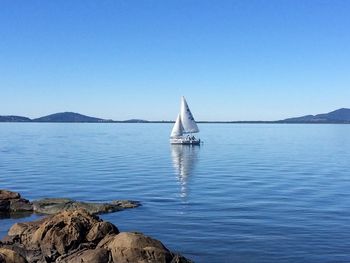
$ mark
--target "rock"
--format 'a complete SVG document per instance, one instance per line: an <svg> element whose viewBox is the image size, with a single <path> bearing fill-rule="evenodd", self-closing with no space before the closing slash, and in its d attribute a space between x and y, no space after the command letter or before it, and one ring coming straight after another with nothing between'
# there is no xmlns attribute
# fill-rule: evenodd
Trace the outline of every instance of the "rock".
<svg viewBox="0 0 350 263"><path fill-rule="evenodd" d="M20 194L18 193L6 190L0 190L0 212L4 213L15 212L28 211L32 211L33 209L32 204L27 199L21 198Z"/></svg>
<svg viewBox="0 0 350 263"><path fill-rule="evenodd" d="M60 258L56 260L56 262L65 263L97 263L95 262L102 263L112 263L110 252L106 249L101 248L98 248L94 249L90 249L82 250L70 255L67 257Z"/></svg>
<svg viewBox="0 0 350 263"><path fill-rule="evenodd" d="M32 237L34 232L39 228L40 224L43 220L39 220L41 221L37 221L25 223L18 223L13 225L8 232L8 235L3 238L3 242L8 246L6 247L13 249L23 257L29 262L35 262L37 263L46 262L44 258L40 249L38 248L33 248L31 244Z"/></svg>
<svg viewBox="0 0 350 263"><path fill-rule="evenodd" d="M113 262L123 263L132 262L159 263L176 262L172 260L182 258L172 253L159 241L144 235L141 233L132 233L124 232L116 235L103 245L106 248L111 251ZM186 260L181 262L191 262Z"/></svg>
<svg viewBox="0 0 350 263"><path fill-rule="evenodd" d="M17 223L13 225L8 232L8 235L11 236L21 236L25 231L26 230L28 229L28 225L25 223Z"/></svg>
<svg viewBox="0 0 350 263"><path fill-rule="evenodd" d="M175 254L170 263L192 263L194 262L190 260L179 254Z"/></svg>
<svg viewBox="0 0 350 263"><path fill-rule="evenodd" d="M84 210L78 210L74 211L64 211L50 218L41 224L39 228L33 233L31 243L32 247L40 247L41 250L44 257L53 260L60 255L64 255L71 250L77 249L80 244L86 241L86 236L92 227L99 222L99 218L95 217Z"/></svg>
<svg viewBox="0 0 350 263"><path fill-rule="evenodd" d="M0 200L5 200L16 199L20 199L21 197L19 193L14 192L6 190L0 190Z"/></svg>
<svg viewBox="0 0 350 263"><path fill-rule="evenodd" d="M0 244L0 250L5 249L12 251L13 251L12 254L18 259L13 261L15 262L19 261L17 262L40 263L47 263L47 262L42 256L39 250L28 250L24 247L18 244ZM0 262L4 262L1 259L0 260ZM19 260L22 258L24 261Z"/></svg>
<svg viewBox="0 0 350 263"><path fill-rule="evenodd" d="M10 250L7 254L3 253L0 256L4 258L9 257L19 259L16 261L8 261L11 259L2 260L5 262L27 262L22 260L26 259L30 263L59 262L70 263L93 262L109 263L130 262L147 262L186 263L190 261L183 257L175 254L170 251L159 241L139 233L120 233L117 227L110 223L103 221L97 216L90 213L83 209L71 211L63 211L55 215L51 215L43 218L37 221L25 223L18 223L13 225L8 232L8 236L0 244L0 249L5 251Z"/></svg>
<svg viewBox="0 0 350 263"><path fill-rule="evenodd" d="M40 200L33 202L33 207L35 212L39 213L48 214L54 214L64 210L68 210L71 211L79 209L84 209L89 212L93 214L107 213L114 212L129 208L133 208L137 207L141 204L136 201L123 200L119 201L113 201L110 203L101 203L81 202L69 199L59 198L48 198Z"/></svg>
<svg viewBox="0 0 350 263"><path fill-rule="evenodd" d="M6 248L0 248L0 262L9 263L27 263L26 259L24 258L16 252L10 249Z"/></svg>
<svg viewBox="0 0 350 263"><path fill-rule="evenodd" d="M134 208L140 206L140 203L136 201L126 200L116 200L111 202L112 205L115 205L124 209L130 208Z"/></svg>
<svg viewBox="0 0 350 263"><path fill-rule="evenodd" d="M17 223L12 226L9 230L8 232L8 236L5 237L5 240L9 242L10 241L14 242L18 241L25 246L29 247L30 246L32 242L32 238L35 231L38 230L42 223L48 219L44 218L39 220L31 222L23 223Z"/></svg>
<svg viewBox="0 0 350 263"><path fill-rule="evenodd" d="M32 202L31 204L28 200L21 198L19 199L15 199L11 200L10 205L10 211L14 212L27 211L33 211L33 207Z"/></svg>
<svg viewBox="0 0 350 263"><path fill-rule="evenodd" d="M33 201L33 210L37 212L37 213L50 214L54 214L69 208L69 207L72 202L70 199L58 198L46 198L41 200Z"/></svg>
<svg viewBox="0 0 350 263"><path fill-rule="evenodd" d="M18 223L13 225L8 232L7 242L18 243L23 246L28 250L35 251L40 251L42 258L48 261L53 261L62 256L79 249L84 246L91 246L96 247L97 243L107 234L115 234L119 233L118 229L111 223L101 221L97 216L93 215L82 209L79 209L74 211L64 211L55 215L47 217L37 221L26 223Z"/></svg>
<svg viewBox="0 0 350 263"><path fill-rule="evenodd" d="M5 212L9 212L10 210L10 201L8 200L1 200L0 198L0 211Z"/></svg>
<svg viewBox="0 0 350 263"><path fill-rule="evenodd" d="M112 234L118 234L119 232L119 230L112 224L108 222L100 222L93 225L93 226L88 233L86 237L87 241L94 242L98 242L102 239L107 235Z"/></svg>
<svg viewBox="0 0 350 263"><path fill-rule="evenodd" d="M111 234L108 235L107 235L97 244L97 248L100 248L107 247L108 244L114 239L115 235Z"/></svg>

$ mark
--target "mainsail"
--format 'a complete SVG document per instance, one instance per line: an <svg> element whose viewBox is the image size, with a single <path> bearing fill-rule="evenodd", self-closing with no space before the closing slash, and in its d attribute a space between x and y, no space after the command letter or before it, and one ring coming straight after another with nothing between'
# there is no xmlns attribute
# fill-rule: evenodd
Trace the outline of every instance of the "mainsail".
<svg viewBox="0 0 350 263"><path fill-rule="evenodd" d="M174 125L170 136L173 137L178 137L183 135L183 127L181 121L180 114L178 114L176 121Z"/></svg>
<svg viewBox="0 0 350 263"><path fill-rule="evenodd" d="M182 133L195 133L199 132L198 126L197 125L192 114L184 97L182 97L181 101L181 105L180 114L181 122L184 132Z"/></svg>

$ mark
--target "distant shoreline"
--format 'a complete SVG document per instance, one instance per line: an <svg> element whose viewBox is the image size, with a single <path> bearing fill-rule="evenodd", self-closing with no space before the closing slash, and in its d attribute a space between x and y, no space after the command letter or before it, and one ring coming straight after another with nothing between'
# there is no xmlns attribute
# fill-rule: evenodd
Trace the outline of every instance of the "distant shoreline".
<svg viewBox="0 0 350 263"><path fill-rule="evenodd" d="M110 119L106 119L88 116L73 112L60 112L37 118L32 119L27 117L21 116L12 115L0 116L0 122L14 122L37 123L175 123L172 120L152 121L141 119L116 120ZM350 124L350 109L342 108L328 113L313 115L307 115L299 117L289 118L281 120L269 121L197 121L197 123L206 124L204 123L213 124Z"/></svg>
<svg viewBox="0 0 350 263"><path fill-rule="evenodd" d="M117 121L89 121L91 122L83 121L73 121L75 122L69 121L24 121L0 121L0 123L67 123L65 124L70 123L72 124L77 123L82 124L80 123L107 124L160 124L171 124L176 122L174 121L149 121L139 122ZM274 121L197 121L198 124L350 124L350 122L296 122Z"/></svg>

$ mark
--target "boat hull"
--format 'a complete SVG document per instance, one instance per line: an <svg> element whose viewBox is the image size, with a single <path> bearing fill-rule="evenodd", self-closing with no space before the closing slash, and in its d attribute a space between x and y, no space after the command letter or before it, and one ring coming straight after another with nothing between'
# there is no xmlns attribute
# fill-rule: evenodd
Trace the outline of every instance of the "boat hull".
<svg viewBox="0 0 350 263"><path fill-rule="evenodd" d="M201 142L200 139L196 139L180 138L171 138L170 141L171 144L189 145L200 145Z"/></svg>

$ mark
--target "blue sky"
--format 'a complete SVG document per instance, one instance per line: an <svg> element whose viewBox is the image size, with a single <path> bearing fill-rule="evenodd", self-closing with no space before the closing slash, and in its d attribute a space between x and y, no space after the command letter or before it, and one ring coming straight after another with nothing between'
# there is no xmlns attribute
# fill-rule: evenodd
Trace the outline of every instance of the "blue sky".
<svg viewBox="0 0 350 263"><path fill-rule="evenodd" d="M161 0L49 1L1 0L0 8L0 115L12 114L36 117L62 111L73 111L94 116L119 120L134 118L157 120L175 119L179 109L180 96L185 95L196 119L201 120L274 120L294 116L327 112L338 108L350 106L350 1L274 0L247 1Z"/></svg>

